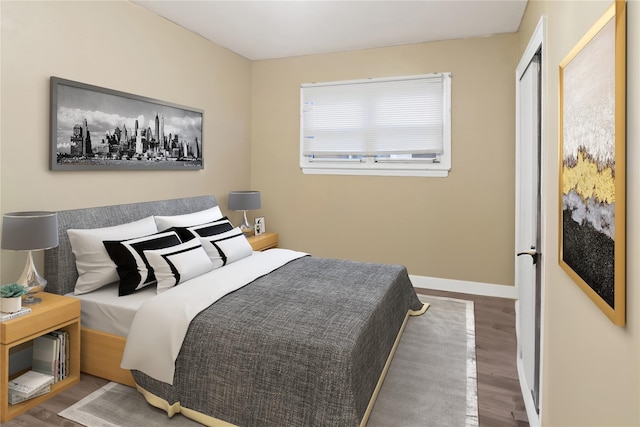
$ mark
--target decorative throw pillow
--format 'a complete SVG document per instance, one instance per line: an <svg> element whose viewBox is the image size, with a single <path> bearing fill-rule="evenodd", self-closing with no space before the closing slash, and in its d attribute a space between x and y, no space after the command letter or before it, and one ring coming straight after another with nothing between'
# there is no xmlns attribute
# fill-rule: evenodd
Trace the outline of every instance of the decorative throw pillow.
<svg viewBox="0 0 640 427"><path fill-rule="evenodd" d="M165 231L175 231L183 242L185 242L200 236L207 236L221 233L233 229L233 226L226 216L216 221L189 227L171 227Z"/></svg>
<svg viewBox="0 0 640 427"><path fill-rule="evenodd" d="M154 217L150 216L140 220L115 226L91 229L68 229L67 232L75 259L78 276L73 293L78 295L88 293L108 284L119 281L119 277L116 268L116 264L112 261L103 244L103 240L120 240L149 235L158 232Z"/></svg>
<svg viewBox="0 0 640 427"><path fill-rule="evenodd" d="M221 234L228 231L233 230L234 227L227 217L220 219L220 220L209 223L186 228L186 229L192 237L206 237Z"/></svg>
<svg viewBox="0 0 640 427"><path fill-rule="evenodd" d="M164 231L172 227L188 227L203 224L221 219L223 215L218 205L215 207L200 211L188 214L169 216L153 216L157 225L158 231Z"/></svg>
<svg viewBox="0 0 640 427"><path fill-rule="evenodd" d="M229 264L249 256L252 254L253 250L249 242L240 229L237 227L229 231L212 236L204 237L200 237L202 245L216 268Z"/></svg>
<svg viewBox="0 0 640 427"><path fill-rule="evenodd" d="M120 278L119 289L119 296L127 295L152 284L156 281L153 271L144 254L145 250L161 249L178 245L182 243L177 235L174 231L170 231L122 241L103 241L104 245L109 255L117 266L117 271Z"/></svg>
<svg viewBox="0 0 640 427"><path fill-rule="evenodd" d="M145 250L144 255L152 268L157 282L157 293L163 292L183 282L206 273L213 269L213 264L206 253L198 239L193 239L187 242L167 248L155 250Z"/></svg>

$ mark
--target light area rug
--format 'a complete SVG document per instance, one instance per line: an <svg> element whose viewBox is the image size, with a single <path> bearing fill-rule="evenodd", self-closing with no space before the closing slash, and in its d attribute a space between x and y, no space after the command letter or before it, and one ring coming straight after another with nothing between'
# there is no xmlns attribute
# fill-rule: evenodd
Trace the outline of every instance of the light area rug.
<svg viewBox="0 0 640 427"><path fill-rule="evenodd" d="M368 421L367 427L387 427L392 426L415 427L478 427L477 384L475 344L475 327L473 301L420 295L421 300L431 304L426 313L409 319ZM89 427L133 427L146 426L197 427L202 425L179 414L169 419L165 412L148 404L134 388L115 383L109 383L63 411L58 415Z"/></svg>

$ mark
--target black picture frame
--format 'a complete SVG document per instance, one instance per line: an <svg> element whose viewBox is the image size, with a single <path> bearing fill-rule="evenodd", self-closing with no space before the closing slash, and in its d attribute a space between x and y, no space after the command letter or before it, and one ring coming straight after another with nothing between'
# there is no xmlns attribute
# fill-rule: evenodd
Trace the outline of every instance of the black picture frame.
<svg viewBox="0 0 640 427"><path fill-rule="evenodd" d="M203 131L204 111L199 109L52 76L50 80L51 98L50 115L50 169L56 171L120 170L199 170L204 168L203 145Z"/></svg>

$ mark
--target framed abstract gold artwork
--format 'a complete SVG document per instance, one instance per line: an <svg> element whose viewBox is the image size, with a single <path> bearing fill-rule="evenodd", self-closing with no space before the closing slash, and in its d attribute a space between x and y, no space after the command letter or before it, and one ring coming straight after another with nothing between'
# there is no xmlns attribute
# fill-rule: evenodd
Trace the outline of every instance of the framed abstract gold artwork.
<svg viewBox="0 0 640 427"><path fill-rule="evenodd" d="M609 318L616 325L625 325L625 191L625 151L626 113L625 104L626 84L625 80L626 58L626 6L624 1L616 0L559 65L560 123L560 164L559 263L562 268Z"/></svg>

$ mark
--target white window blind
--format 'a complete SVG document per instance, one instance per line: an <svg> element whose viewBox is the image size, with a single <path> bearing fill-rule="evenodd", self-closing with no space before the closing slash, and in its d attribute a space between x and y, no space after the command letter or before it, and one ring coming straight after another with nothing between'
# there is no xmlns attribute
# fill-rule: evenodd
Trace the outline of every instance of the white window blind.
<svg viewBox="0 0 640 427"><path fill-rule="evenodd" d="M345 169L428 169L434 166L420 166L419 164L439 165L436 169L450 169L450 73L381 79L305 84L301 88L301 168ZM415 166L398 166L393 163L413 163ZM442 166L441 161L444 155L447 164Z"/></svg>

